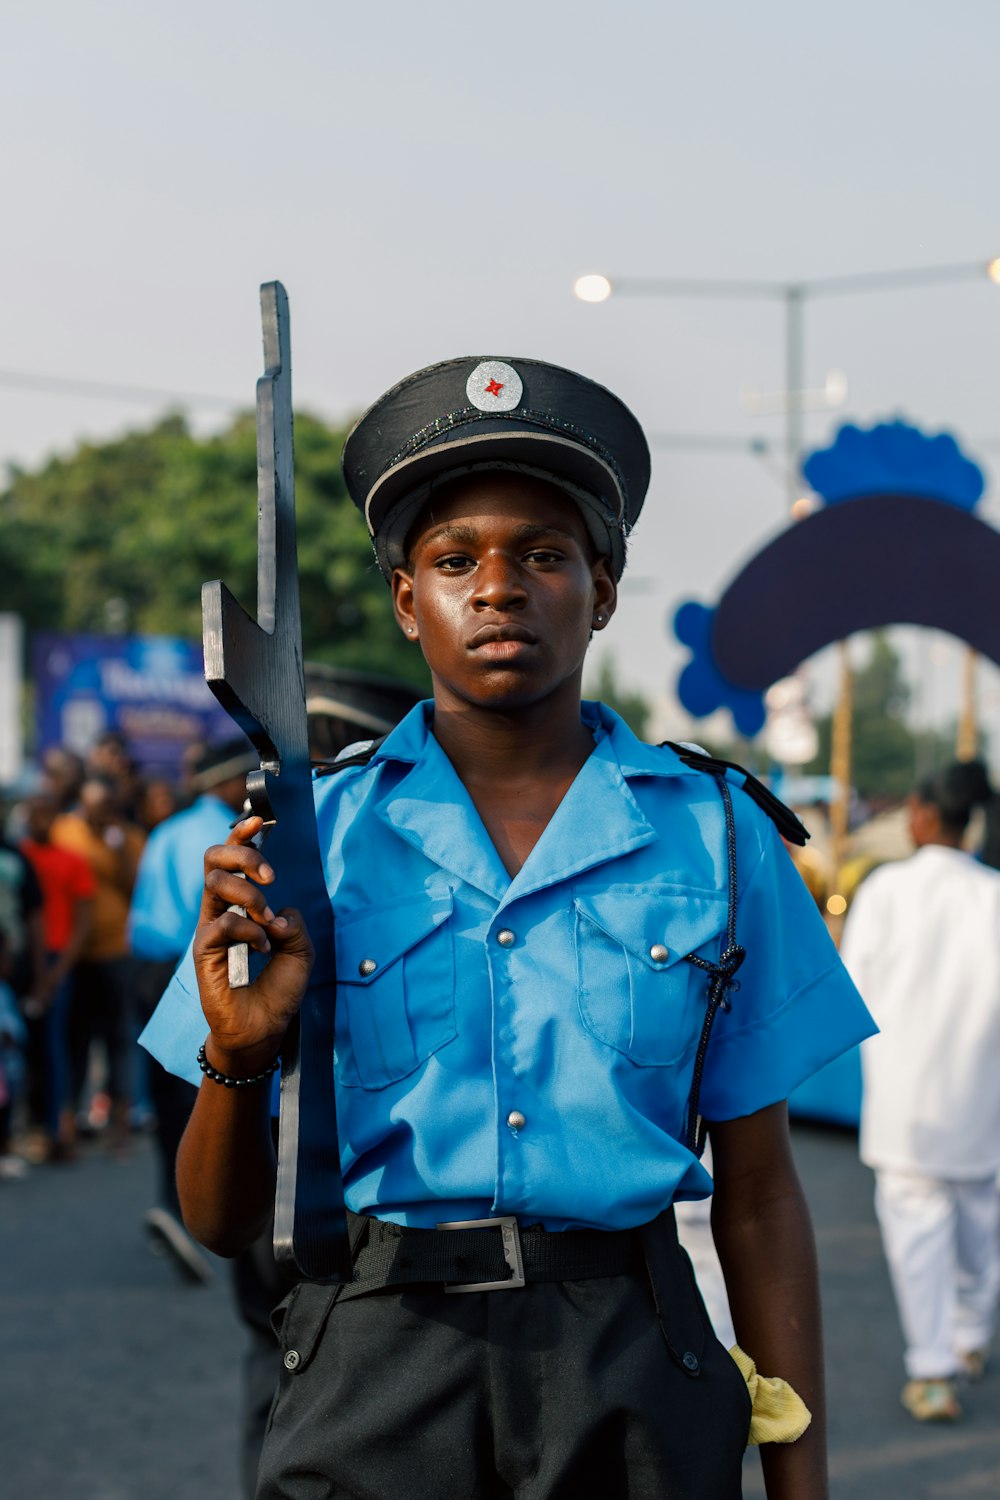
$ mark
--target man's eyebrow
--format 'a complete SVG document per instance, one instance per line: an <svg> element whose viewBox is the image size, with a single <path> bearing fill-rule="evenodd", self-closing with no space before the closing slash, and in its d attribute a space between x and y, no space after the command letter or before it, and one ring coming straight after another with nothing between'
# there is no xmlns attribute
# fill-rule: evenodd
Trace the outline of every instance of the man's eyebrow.
<svg viewBox="0 0 1000 1500"><path fill-rule="evenodd" d="M473 545L480 539L480 531L473 525L455 523L442 523L422 535L418 541L418 545L426 545L435 541L445 541ZM574 533L566 528L556 524L526 522L517 527L513 537L518 542L529 541L551 536L558 536L573 541L579 541Z"/></svg>
<svg viewBox="0 0 1000 1500"><path fill-rule="evenodd" d="M417 538L417 545L422 546L438 540L445 540L459 543L472 544L478 540L478 532L474 527L452 523L442 523Z"/></svg>
<svg viewBox="0 0 1000 1500"><path fill-rule="evenodd" d="M554 523L525 523L517 528L516 539L521 541L537 539L549 536L558 536L574 541L578 541L576 534L564 527Z"/></svg>

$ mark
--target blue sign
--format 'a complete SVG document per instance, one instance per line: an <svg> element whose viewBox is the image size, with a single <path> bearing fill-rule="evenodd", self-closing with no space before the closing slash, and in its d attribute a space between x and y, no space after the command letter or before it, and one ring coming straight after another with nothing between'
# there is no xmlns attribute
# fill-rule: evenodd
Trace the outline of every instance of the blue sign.
<svg viewBox="0 0 1000 1500"><path fill-rule="evenodd" d="M130 753L145 774L177 779L184 751L195 741L227 739L240 731L214 698L205 681L201 645L173 637L76 635L39 632L31 640L31 669L36 695L37 750L59 745L84 755L102 733L113 730L123 734Z"/></svg>

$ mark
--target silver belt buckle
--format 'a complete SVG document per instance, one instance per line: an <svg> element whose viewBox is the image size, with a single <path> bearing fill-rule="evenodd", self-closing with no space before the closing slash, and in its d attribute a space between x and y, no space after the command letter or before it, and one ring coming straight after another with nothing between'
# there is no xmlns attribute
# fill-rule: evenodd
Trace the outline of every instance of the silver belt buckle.
<svg viewBox="0 0 1000 1500"><path fill-rule="evenodd" d="M518 1289L525 1287L523 1259L517 1220L513 1215L473 1220L438 1223L435 1228L442 1230L478 1229L500 1226L503 1256L512 1273L510 1277L503 1280L464 1284L446 1284L443 1290L448 1293Z"/></svg>

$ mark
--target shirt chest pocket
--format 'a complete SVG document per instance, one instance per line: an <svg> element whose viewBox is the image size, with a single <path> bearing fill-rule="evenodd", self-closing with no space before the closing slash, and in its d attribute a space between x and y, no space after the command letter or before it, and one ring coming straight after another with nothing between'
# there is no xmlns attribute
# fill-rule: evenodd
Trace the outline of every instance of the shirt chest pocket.
<svg viewBox="0 0 1000 1500"><path fill-rule="evenodd" d="M450 891L435 897L425 896L339 919L336 926L337 977L336 1068L339 1083L376 1091L405 1078L456 1035L454 987L455 966L452 924L453 898Z"/></svg>
<svg viewBox="0 0 1000 1500"><path fill-rule="evenodd" d="M681 1060L696 1047L707 1004L707 975L685 960L687 954L702 950L700 955L715 962L726 923L726 898L720 893L676 886L647 885L594 889L578 888L574 893L574 918L579 1014L586 1030L603 1044L625 1055L637 1066L668 1066Z"/></svg>

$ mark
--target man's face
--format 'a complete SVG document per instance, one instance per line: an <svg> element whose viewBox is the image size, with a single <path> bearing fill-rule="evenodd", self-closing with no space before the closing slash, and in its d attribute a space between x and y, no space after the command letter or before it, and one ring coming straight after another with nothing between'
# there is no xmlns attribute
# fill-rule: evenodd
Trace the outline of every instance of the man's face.
<svg viewBox="0 0 1000 1500"><path fill-rule="evenodd" d="M113 795L108 787L97 781L87 781L81 789L80 806L83 816L92 829L100 833L117 821L119 817Z"/></svg>
<svg viewBox="0 0 1000 1500"><path fill-rule="evenodd" d="M29 837L35 842L44 843L48 841L51 828L59 810L55 798L40 794L30 798L26 806L26 823Z"/></svg>
<svg viewBox="0 0 1000 1500"><path fill-rule="evenodd" d="M90 767L93 771L116 778L124 777L131 768L129 757L122 745L115 739L111 738L92 746L89 757Z"/></svg>
<svg viewBox="0 0 1000 1500"><path fill-rule="evenodd" d="M418 639L431 671L438 701L509 709L541 701L564 684L578 684L586 649L598 612L607 622L615 606L616 588L607 558L594 559L585 525L575 504L552 484L502 471L485 471L445 485L424 510L411 537L409 567L393 574L393 593L397 619L410 639Z"/></svg>

